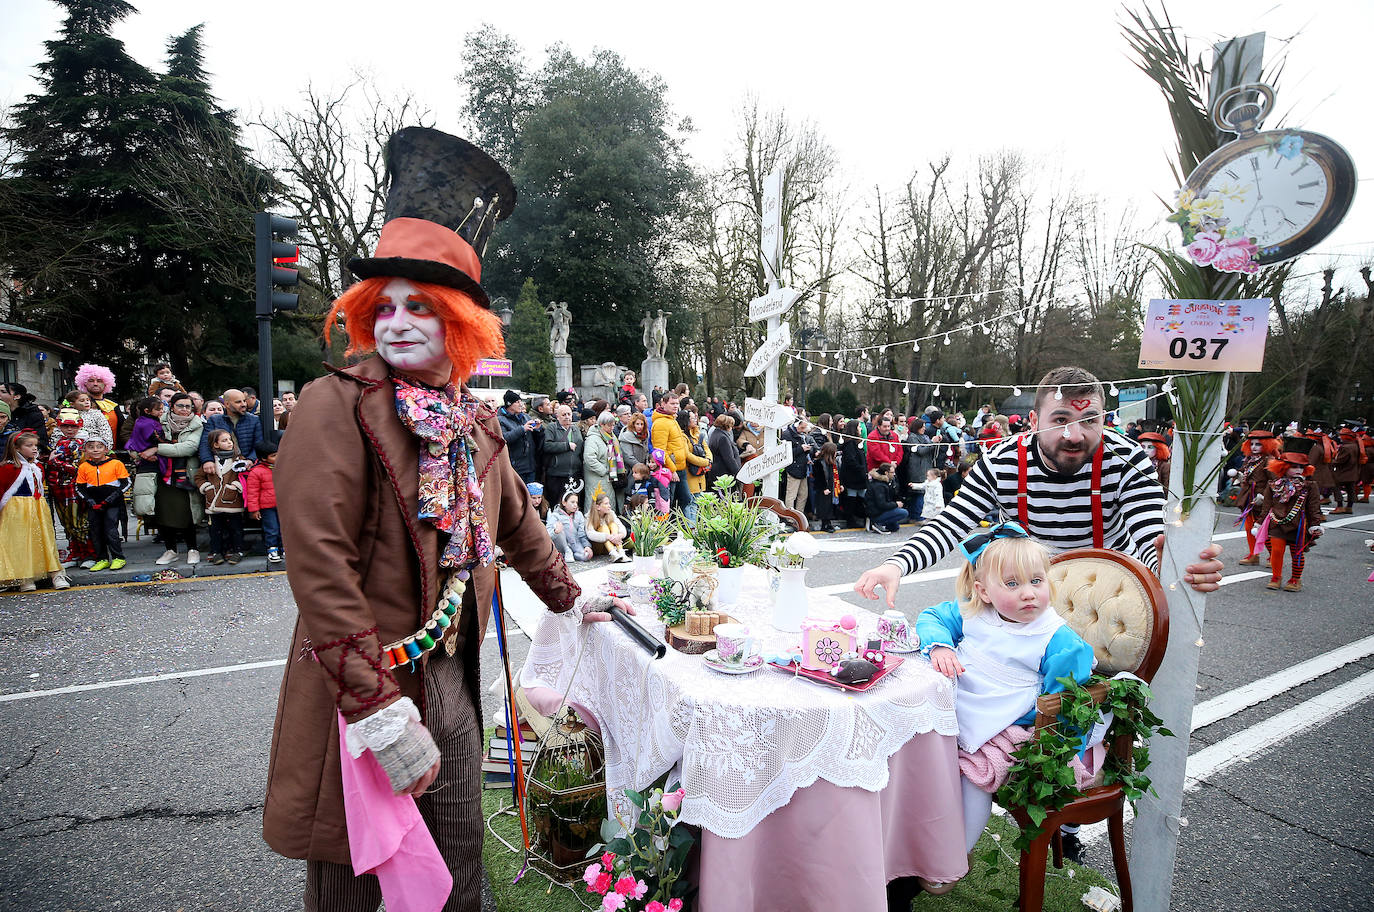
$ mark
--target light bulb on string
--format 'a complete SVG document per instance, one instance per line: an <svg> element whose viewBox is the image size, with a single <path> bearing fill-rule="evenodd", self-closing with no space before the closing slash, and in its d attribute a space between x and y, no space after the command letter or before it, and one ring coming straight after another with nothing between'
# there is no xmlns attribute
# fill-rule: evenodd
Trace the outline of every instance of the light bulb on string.
<svg viewBox="0 0 1374 912"><path fill-rule="evenodd" d="M1066 439L1070 437L1069 427L1066 423L1063 430L1062 435Z"/></svg>
<svg viewBox="0 0 1374 912"><path fill-rule="evenodd" d="M963 386L967 389L971 389L974 387L974 383L971 381L965 381Z"/></svg>
<svg viewBox="0 0 1374 912"><path fill-rule="evenodd" d="M933 387L932 394L935 398L940 396L940 387L938 384Z"/></svg>
<svg viewBox="0 0 1374 912"><path fill-rule="evenodd" d="M853 384L857 384L857 374L851 374L851 383Z"/></svg>
<svg viewBox="0 0 1374 912"><path fill-rule="evenodd" d="M912 349L913 353L919 353L920 351L919 340L913 343Z"/></svg>
<svg viewBox="0 0 1374 912"><path fill-rule="evenodd" d="M909 384L904 384L903 389L903 395L909 395L910 391Z"/></svg>
<svg viewBox="0 0 1374 912"><path fill-rule="evenodd" d="M870 384L874 384L880 379L876 376L872 376L869 380Z"/></svg>
<svg viewBox="0 0 1374 912"><path fill-rule="evenodd" d="M1014 396L1021 396L1022 392L1021 388L1017 387L1013 387L1012 391Z"/></svg>
<svg viewBox="0 0 1374 912"><path fill-rule="evenodd" d="M945 333L942 344L946 346L950 345L951 341L949 333Z"/></svg>
<svg viewBox="0 0 1374 912"><path fill-rule="evenodd" d="M1062 391L1062 387L1057 386L1054 396L1055 400L1063 400L1064 397Z"/></svg>
<svg viewBox="0 0 1374 912"><path fill-rule="evenodd" d="M1109 390L1109 395L1113 397L1119 397L1119 390L1115 383L1111 383Z"/></svg>
<svg viewBox="0 0 1374 912"><path fill-rule="evenodd" d="M828 375L830 369L827 365L827 367L823 368L821 372L823 376L824 375Z"/></svg>

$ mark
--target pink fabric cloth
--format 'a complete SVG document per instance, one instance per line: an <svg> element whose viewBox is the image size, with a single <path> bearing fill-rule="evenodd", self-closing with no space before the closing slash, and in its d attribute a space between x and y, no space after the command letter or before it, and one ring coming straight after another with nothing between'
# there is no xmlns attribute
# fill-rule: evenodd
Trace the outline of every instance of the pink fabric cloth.
<svg viewBox="0 0 1374 912"><path fill-rule="evenodd" d="M1034 731L1028 727L1012 725L988 741L976 752L958 751L959 773L984 792L993 793L1005 783L1011 767L1015 762L1011 754L1023 743L1032 737ZM1093 784L1105 756L1105 746L1099 743L1093 745L1081 756L1076 756L1069 764L1074 772L1076 788L1081 789Z"/></svg>
<svg viewBox="0 0 1374 912"><path fill-rule="evenodd" d="M955 737L929 733L916 736L889 759L889 786L877 793L820 781L795 793L789 804L769 815L742 839L727 839L703 830L700 844L699 899L702 912L834 912L841 909L874 910L886 909L886 883L898 877L916 875L942 882L957 880L967 873Z"/></svg>
<svg viewBox="0 0 1374 912"><path fill-rule="evenodd" d="M971 753L960 749L958 753L959 773L982 791L993 793L1005 783L1010 769L1015 762L1011 755L1020 745L1031 738L1032 730L1022 726L1012 725L989 740L975 752Z"/></svg>
<svg viewBox="0 0 1374 912"><path fill-rule="evenodd" d="M350 852L355 875L371 872L377 876L388 912L440 912L452 890L452 877L411 796L394 796L388 777L369 750L356 760L349 753L345 739L346 721L339 715L341 773Z"/></svg>

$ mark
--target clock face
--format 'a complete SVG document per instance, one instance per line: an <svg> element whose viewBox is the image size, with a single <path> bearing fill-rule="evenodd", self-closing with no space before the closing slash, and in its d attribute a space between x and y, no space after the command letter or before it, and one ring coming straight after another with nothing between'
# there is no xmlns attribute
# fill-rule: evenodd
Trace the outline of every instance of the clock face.
<svg viewBox="0 0 1374 912"><path fill-rule="evenodd" d="M1225 217L1262 249L1281 245L1310 227L1324 210L1329 191L1329 179L1320 162L1300 152L1288 158L1273 147L1257 147L1250 150L1215 172L1204 186L1203 193L1210 198L1224 200Z"/></svg>
<svg viewBox="0 0 1374 912"><path fill-rule="evenodd" d="M1356 184L1356 172L1349 155L1339 144L1319 134L1297 129L1250 134L1220 147L1197 166L1184 187L1190 194L1170 220L1180 223L1193 261L1227 271L1253 271L1257 266L1278 263L1310 249L1331 233L1350 209ZM1238 259L1234 246L1254 238L1247 267Z"/></svg>

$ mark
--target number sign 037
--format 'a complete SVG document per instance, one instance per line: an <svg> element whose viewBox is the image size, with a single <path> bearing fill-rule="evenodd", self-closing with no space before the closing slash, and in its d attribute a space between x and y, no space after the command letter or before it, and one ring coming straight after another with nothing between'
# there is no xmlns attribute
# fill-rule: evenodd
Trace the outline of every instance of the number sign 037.
<svg viewBox="0 0 1374 912"><path fill-rule="evenodd" d="M1201 300L1152 300L1147 311L1138 366L1142 368L1207 371L1257 372L1262 370L1271 300L1261 299L1223 301Z"/></svg>

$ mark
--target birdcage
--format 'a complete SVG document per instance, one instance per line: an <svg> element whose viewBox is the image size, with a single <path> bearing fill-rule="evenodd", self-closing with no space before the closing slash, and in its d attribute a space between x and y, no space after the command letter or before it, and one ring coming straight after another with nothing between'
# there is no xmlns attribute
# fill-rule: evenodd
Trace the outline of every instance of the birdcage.
<svg viewBox="0 0 1374 912"><path fill-rule="evenodd" d="M601 842L601 826L607 815L603 748L599 735L587 728L572 708L565 706L539 743L526 784L527 811L532 830L528 862L560 883L579 880L586 868L588 851Z"/></svg>

